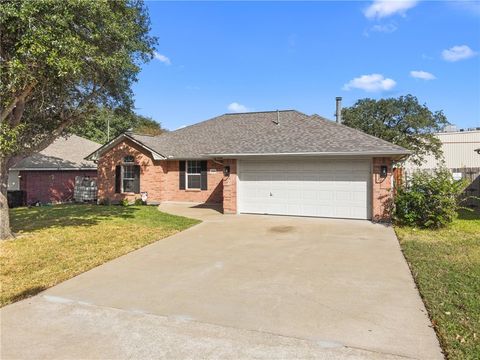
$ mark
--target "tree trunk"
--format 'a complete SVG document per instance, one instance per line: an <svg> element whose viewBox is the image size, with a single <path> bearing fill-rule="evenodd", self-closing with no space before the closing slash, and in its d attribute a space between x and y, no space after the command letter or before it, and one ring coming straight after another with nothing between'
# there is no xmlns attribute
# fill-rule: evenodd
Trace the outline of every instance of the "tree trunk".
<svg viewBox="0 0 480 360"><path fill-rule="evenodd" d="M8 174L7 163L7 159L3 158L0 158L0 240L8 239L13 237L12 233L10 229L9 212L7 197Z"/></svg>

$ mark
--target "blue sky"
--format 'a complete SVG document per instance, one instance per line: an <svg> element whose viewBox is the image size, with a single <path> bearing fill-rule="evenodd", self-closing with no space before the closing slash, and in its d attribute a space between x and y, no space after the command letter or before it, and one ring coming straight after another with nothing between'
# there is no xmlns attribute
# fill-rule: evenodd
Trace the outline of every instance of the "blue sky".
<svg viewBox="0 0 480 360"><path fill-rule="evenodd" d="M480 127L480 2L408 1L399 2L384 1L350 2L147 2L152 22L152 34L159 38L156 58L143 66L134 90L137 112L151 117L170 130L201 121L227 112L296 109L309 114L315 113L333 119L336 96L342 96L346 107L361 98L395 97L410 93L416 96L432 110L443 110L450 122L460 127Z"/></svg>

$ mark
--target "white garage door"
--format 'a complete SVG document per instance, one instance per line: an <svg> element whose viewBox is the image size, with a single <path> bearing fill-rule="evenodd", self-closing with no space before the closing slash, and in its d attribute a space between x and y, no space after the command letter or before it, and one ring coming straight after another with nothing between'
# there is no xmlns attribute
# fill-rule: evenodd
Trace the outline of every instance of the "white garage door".
<svg viewBox="0 0 480 360"><path fill-rule="evenodd" d="M271 214L328 217L366 219L370 218L370 160L299 160L277 161L250 161L242 160L239 164L239 184L238 201L239 211L245 213Z"/></svg>

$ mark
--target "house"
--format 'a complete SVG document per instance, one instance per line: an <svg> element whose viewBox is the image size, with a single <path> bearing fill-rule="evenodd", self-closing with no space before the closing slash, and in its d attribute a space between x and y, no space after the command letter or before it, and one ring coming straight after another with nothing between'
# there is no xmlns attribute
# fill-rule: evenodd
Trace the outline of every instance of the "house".
<svg viewBox="0 0 480 360"><path fill-rule="evenodd" d="M73 200L73 193L76 176L87 176L93 178L97 176L97 165L92 161L84 160L85 157L100 146L100 144L75 135L67 137L61 137L57 139L50 145L42 151L26 158L22 160L9 169L8 184L8 191L11 193L21 191L25 201L28 205L37 202L44 203L55 203L69 201Z"/></svg>
<svg viewBox="0 0 480 360"><path fill-rule="evenodd" d="M294 110L226 114L183 128L156 136L147 136L130 133L122 134L86 157L98 163L98 200L116 202L126 199L132 201L146 191L149 203L172 202L212 203L222 205L224 213L245 213L291 215L382 220L388 219L392 195L392 164L410 154L406 149L316 115L310 116Z"/></svg>

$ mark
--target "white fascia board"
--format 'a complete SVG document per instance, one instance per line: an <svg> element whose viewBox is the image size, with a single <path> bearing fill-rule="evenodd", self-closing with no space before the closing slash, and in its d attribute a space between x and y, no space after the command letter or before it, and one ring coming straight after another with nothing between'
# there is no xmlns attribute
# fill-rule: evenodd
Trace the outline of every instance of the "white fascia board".
<svg viewBox="0 0 480 360"><path fill-rule="evenodd" d="M241 153L219 154L208 154L208 156L215 157L246 157L269 156L316 156L320 157L325 156L325 157L338 156L391 156L395 155L400 156L410 155L412 153L410 151L406 151L402 152L398 151L386 152L372 152L364 151L362 152L354 152L356 153L348 152L309 152L287 153Z"/></svg>
<svg viewBox="0 0 480 360"><path fill-rule="evenodd" d="M113 146L119 143L126 138L127 139L133 142L146 150L150 152L154 160L166 160L166 157L156 152L130 136L126 134L120 134L117 138L113 139L109 142L98 149L86 157L84 158L87 160L91 160L95 161L98 160L99 156Z"/></svg>
<svg viewBox="0 0 480 360"><path fill-rule="evenodd" d="M97 168L96 167L88 168L83 167L79 168L11 168L10 171L84 171L97 170Z"/></svg>

